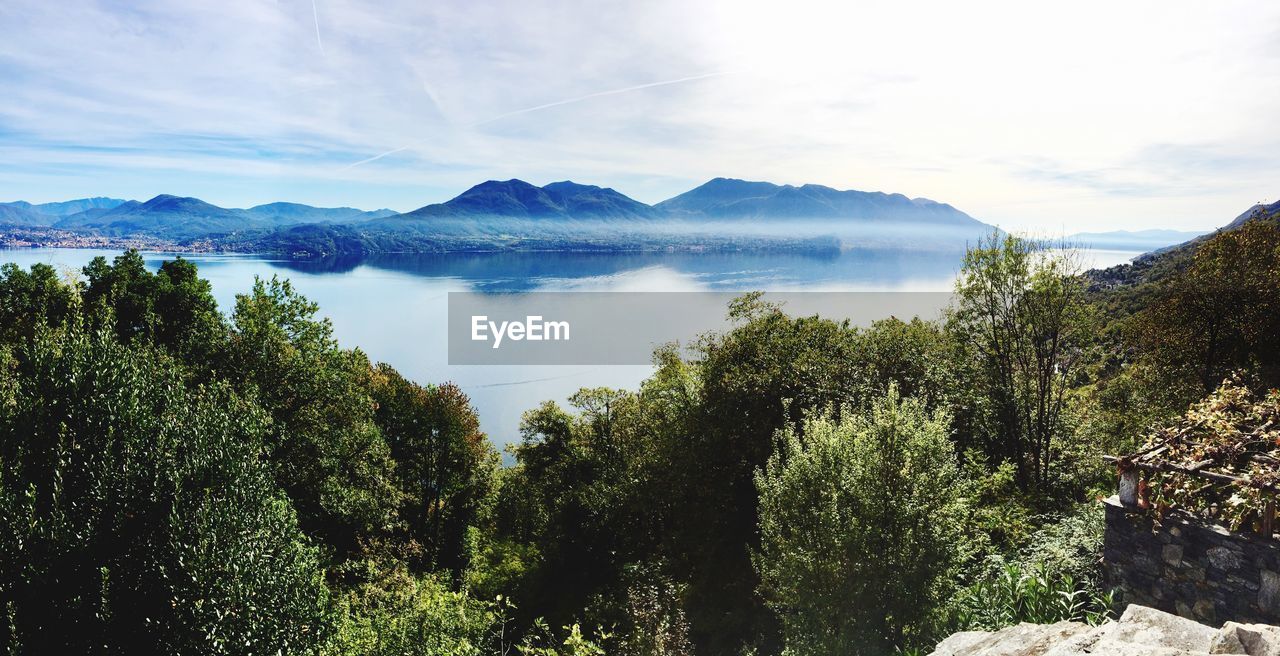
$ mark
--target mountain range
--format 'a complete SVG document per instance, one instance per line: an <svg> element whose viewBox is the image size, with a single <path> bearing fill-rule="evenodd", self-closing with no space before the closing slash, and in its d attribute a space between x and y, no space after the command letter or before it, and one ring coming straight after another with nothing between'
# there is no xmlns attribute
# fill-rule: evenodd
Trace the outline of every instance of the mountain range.
<svg viewBox="0 0 1280 656"><path fill-rule="evenodd" d="M391 252L505 248L587 248L598 249L811 247L817 240L827 247L843 244L921 246L928 244L957 246L994 228L945 203L880 192L844 191L813 184L798 186L718 178L652 206L608 188L562 180L539 187L518 179L482 182L449 200L399 214L387 209L368 212L352 208L320 208L281 201L244 209L223 208L192 197L161 195L146 201L95 198L40 204L19 201L0 204L0 224L46 227L113 237L148 237L182 243L200 240L228 249L248 249L309 255L353 250Z"/></svg>
<svg viewBox="0 0 1280 656"><path fill-rule="evenodd" d="M311 223L333 223L369 220L394 215L394 211L385 209L368 212L352 208L320 208L294 203L272 203L245 209L222 208L199 199L162 194L144 202L101 197L37 204L20 201L0 203L0 224L47 227L121 237L130 236L146 236L167 239L186 239L239 231L268 229L284 225Z"/></svg>
<svg viewBox="0 0 1280 656"><path fill-rule="evenodd" d="M947 204L923 198L909 198L901 194L888 194L881 192L843 191L815 184L797 186L716 178L694 189L657 204L656 209L676 214L698 215L718 219L740 220L813 219L843 218L867 221L907 221L950 224L979 224L977 220Z"/></svg>

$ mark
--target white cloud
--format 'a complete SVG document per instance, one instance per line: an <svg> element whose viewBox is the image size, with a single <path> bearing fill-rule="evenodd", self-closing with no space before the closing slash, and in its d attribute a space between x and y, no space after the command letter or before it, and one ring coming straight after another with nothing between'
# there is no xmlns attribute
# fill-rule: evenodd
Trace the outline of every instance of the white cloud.
<svg viewBox="0 0 1280 656"><path fill-rule="evenodd" d="M1205 227L1225 221L1252 202L1280 194L1275 116L1280 115L1280 7L1270 2L970 3L684 1L479 3L329 0L107 3L12 0L0 8L0 75L7 97L0 109L0 197L42 200L92 194L190 193L229 206L280 199L407 209L446 198L482 179L521 177L537 183L566 178L607 185L653 202L717 175L901 192L950 202L978 217L1018 228Z"/></svg>

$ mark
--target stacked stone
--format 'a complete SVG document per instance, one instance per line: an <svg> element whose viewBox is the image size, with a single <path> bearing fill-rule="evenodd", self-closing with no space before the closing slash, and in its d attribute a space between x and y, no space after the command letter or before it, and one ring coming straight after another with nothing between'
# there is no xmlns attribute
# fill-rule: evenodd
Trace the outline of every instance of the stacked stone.
<svg viewBox="0 0 1280 656"><path fill-rule="evenodd" d="M1280 624L1280 544L1275 540L1252 534L1234 533L1219 525L1186 515L1170 514L1157 523L1146 514L1129 512L1113 497L1106 501L1106 520L1104 546L1104 566L1109 584L1118 589L1123 602L1145 605L1216 626L1227 620L1263 624Z"/></svg>

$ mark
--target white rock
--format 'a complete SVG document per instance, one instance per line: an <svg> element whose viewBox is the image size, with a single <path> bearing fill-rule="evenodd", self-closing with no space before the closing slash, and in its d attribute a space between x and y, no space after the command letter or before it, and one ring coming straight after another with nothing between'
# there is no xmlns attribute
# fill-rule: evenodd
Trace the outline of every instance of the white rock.
<svg viewBox="0 0 1280 656"><path fill-rule="evenodd" d="M1250 656L1280 656L1280 628L1274 626L1258 624L1240 624L1228 621L1219 632L1210 651L1211 654L1246 654Z"/></svg>
<svg viewBox="0 0 1280 656"><path fill-rule="evenodd" d="M954 656L1040 656L1055 645L1073 636L1087 631L1089 627L1083 623L1064 621L1049 625L1040 625L1024 623L997 631L954 652Z"/></svg>
<svg viewBox="0 0 1280 656"><path fill-rule="evenodd" d="M937 645L930 656L955 656L961 650L972 645L977 642L992 634L992 632L982 631L966 631L953 634Z"/></svg>
<svg viewBox="0 0 1280 656"><path fill-rule="evenodd" d="M1170 648L1200 654L1207 654L1217 631L1212 628L1186 618L1143 606L1130 605L1107 635L1109 641L1156 647Z"/></svg>

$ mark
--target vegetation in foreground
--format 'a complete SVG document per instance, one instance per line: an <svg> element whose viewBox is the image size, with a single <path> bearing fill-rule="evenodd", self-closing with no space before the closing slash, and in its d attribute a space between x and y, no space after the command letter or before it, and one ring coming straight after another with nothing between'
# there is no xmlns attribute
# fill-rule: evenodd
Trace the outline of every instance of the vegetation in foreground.
<svg viewBox="0 0 1280 656"><path fill-rule="evenodd" d="M978 245L967 255L955 306L941 322L888 319L863 329L814 317L793 317L749 294L730 307L734 328L655 353L656 371L638 390L583 389L564 407L548 402L526 413L512 466L505 466L479 428L468 399L452 385L420 385L334 341L330 327L285 280L260 280L224 316L192 264L179 258L150 273L136 252L94 262L72 280L43 265L0 270L0 645L7 653L340 654L883 654L923 648L953 629L1072 618L1099 622L1112 604L1096 573L1102 519L1096 500L1115 480L1098 455L1129 450L1150 426L1172 419L1235 371L1243 387L1261 391L1278 385L1274 308L1280 228L1264 217L1209 240L1157 275L1101 286L1037 244L1001 235Z"/></svg>

